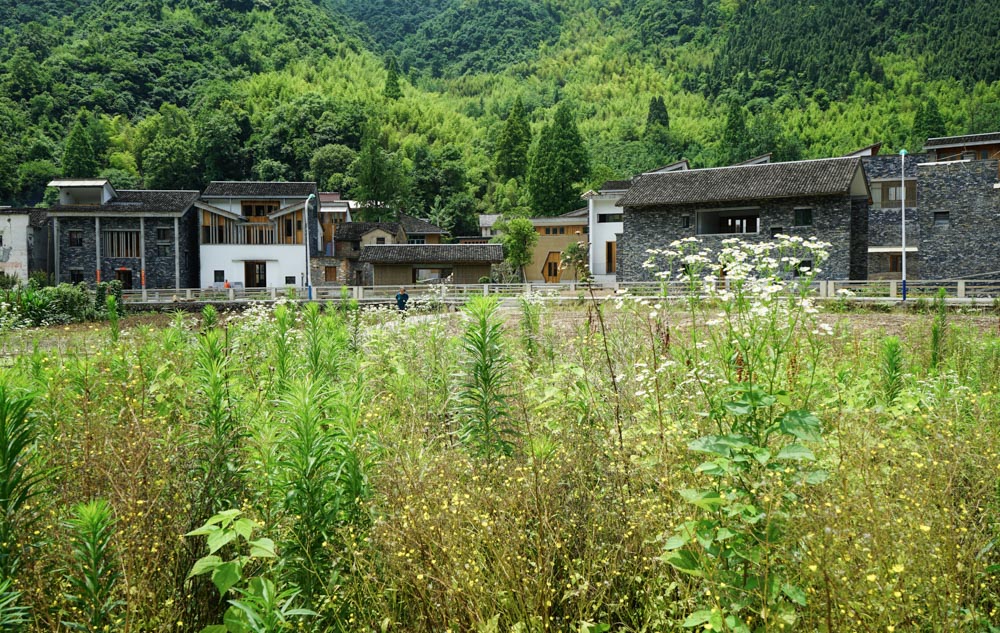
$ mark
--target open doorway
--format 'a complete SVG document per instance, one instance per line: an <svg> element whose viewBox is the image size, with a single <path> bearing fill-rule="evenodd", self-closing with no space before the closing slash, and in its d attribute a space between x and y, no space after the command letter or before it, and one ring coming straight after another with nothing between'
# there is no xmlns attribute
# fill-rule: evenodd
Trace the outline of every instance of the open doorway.
<svg viewBox="0 0 1000 633"><path fill-rule="evenodd" d="M245 287L250 288L264 288L267 286L266 273L266 262L260 261L245 261Z"/></svg>

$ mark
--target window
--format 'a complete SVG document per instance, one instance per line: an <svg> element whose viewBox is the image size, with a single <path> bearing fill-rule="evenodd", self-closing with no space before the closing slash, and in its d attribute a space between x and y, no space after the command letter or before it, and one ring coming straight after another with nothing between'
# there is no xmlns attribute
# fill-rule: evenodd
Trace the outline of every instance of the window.
<svg viewBox="0 0 1000 633"><path fill-rule="evenodd" d="M70 247L83 247L83 230L69 230L68 233L68 241Z"/></svg>
<svg viewBox="0 0 1000 633"><path fill-rule="evenodd" d="M378 237L375 241L376 244L382 245L386 244L386 238L382 237Z"/></svg>
<svg viewBox="0 0 1000 633"><path fill-rule="evenodd" d="M285 276L285 284L288 285L295 285L296 281L296 279L294 275L290 276Z"/></svg>
<svg viewBox="0 0 1000 633"><path fill-rule="evenodd" d="M598 214L598 222L600 223L623 222L623 213L614 213L612 214Z"/></svg>
<svg viewBox="0 0 1000 633"><path fill-rule="evenodd" d="M140 236L138 230L111 230L107 231L102 231L102 246L101 250L103 255L110 258L136 258L140 257Z"/></svg>
<svg viewBox="0 0 1000 633"><path fill-rule="evenodd" d="M156 247L156 255L160 257L168 257L172 255L172 246L168 243L158 243Z"/></svg>
<svg viewBox="0 0 1000 633"><path fill-rule="evenodd" d="M939 228L950 227L950 212L944 211L942 212L934 212L933 216L934 222L934 226Z"/></svg>
<svg viewBox="0 0 1000 633"><path fill-rule="evenodd" d="M759 210L724 210L709 212L699 212L697 222L697 234L742 234L757 233L759 228Z"/></svg>
<svg viewBox="0 0 1000 633"><path fill-rule="evenodd" d="M70 279L70 283L75 284L80 283L84 281L84 273L82 269L70 269L69 272Z"/></svg>
<svg viewBox="0 0 1000 633"><path fill-rule="evenodd" d="M898 181L882 183L881 199L880 204L880 208L896 208L900 207L902 202L903 186ZM906 205L912 207L916 206L917 199L916 180L906 180L905 187Z"/></svg>
<svg viewBox="0 0 1000 633"><path fill-rule="evenodd" d="M225 279L225 274L224 270L214 270L213 276L214 282L219 283L224 283Z"/></svg>
<svg viewBox="0 0 1000 633"><path fill-rule="evenodd" d="M545 227L544 230L544 234L549 235L550 235L552 231L551 227Z"/></svg>
<svg viewBox="0 0 1000 633"><path fill-rule="evenodd" d="M157 256L164 257L172 255L173 232L173 228L162 227L156 228L156 252Z"/></svg>
<svg viewBox="0 0 1000 633"><path fill-rule="evenodd" d="M681 227L685 229L691 228L690 227L691 222L690 221L691 219L689 215L684 215L682 216L681 217Z"/></svg>
<svg viewBox="0 0 1000 633"><path fill-rule="evenodd" d="M987 150L981 150L980 155L980 159L983 160L987 160L989 157L989 151Z"/></svg>
<svg viewBox="0 0 1000 633"><path fill-rule="evenodd" d="M784 228L782 227L771 227L770 230L770 237L773 238L780 234L784 233Z"/></svg>
<svg viewBox="0 0 1000 633"><path fill-rule="evenodd" d="M559 264L556 262L547 262L547 277L552 278L559 278Z"/></svg>
<svg viewBox="0 0 1000 633"><path fill-rule="evenodd" d="M583 228L583 234L589 234L589 225L585 225Z"/></svg>
<svg viewBox="0 0 1000 633"><path fill-rule="evenodd" d="M246 217L263 218L277 211L280 207L279 202L275 201L244 201L241 203L242 215Z"/></svg>
<svg viewBox="0 0 1000 633"><path fill-rule="evenodd" d="M812 226L813 222L813 208L796 208L794 211L794 226Z"/></svg>
<svg viewBox="0 0 1000 633"><path fill-rule="evenodd" d="M408 244L425 244L426 240L425 236L416 236L408 238Z"/></svg>
<svg viewBox="0 0 1000 633"><path fill-rule="evenodd" d="M156 238L158 242L169 242L173 241L173 228L161 228L156 228Z"/></svg>

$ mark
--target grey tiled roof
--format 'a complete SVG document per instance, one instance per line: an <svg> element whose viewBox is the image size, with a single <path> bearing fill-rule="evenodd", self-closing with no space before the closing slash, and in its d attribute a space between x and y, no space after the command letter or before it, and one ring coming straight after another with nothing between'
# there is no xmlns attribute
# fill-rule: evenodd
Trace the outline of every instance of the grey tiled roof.
<svg viewBox="0 0 1000 633"><path fill-rule="evenodd" d="M601 191L611 191L626 190L630 188L632 184L632 180L610 180L603 183L600 188Z"/></svg>
<svg viewBox="0 0 1000 633"><path fill-rule="evenodd" d="M496 263L502 262L504 258L502 244L445 244L419 245L400 245L371 245L363 247L359 261L377 264L431 264L446 263L457 264L464 263L473 264Z"/></svg>
<svg viewBox="0 0 1000 633"><path fill-rule="evenodd" d="M860 158L837 158L828 159L727 167L642 175L618 203L622 207L636 207L660 205L721 202L823 195L845 194L849 192L860 163Z"/></svg>
<svg viewBox="0 0 1000 633"><path fill-rule="evenodd" d="M0 215L29 215L28 225L37 228L44 226L47 221L47 212L45 208L29 207L0 207Z"/></svg>
<svg viewBox="0 0 1000 633"><path fill-rule="evenodd" d="M925 144L924 149L930 149L942 147L949 147L966 145L971 144L996 142L1000 143L1000 132L948 137L940 137L928 139Z"/></svg>
<svg viewBox="0 0 1000 633"><path fill-rule="evenodd" d="M406 214L400 213L399 215L400 223L407 235L445 234L447 231L429 222Z"/></svg>
<svg viewBox="0 0 1000 633"><path fill-rule="evenodd" d="M48 209L53 213L66 211L71 212L99 214L106 213L140 215L153 212L182 213L192 206L199 196L199 192L191 190L118 190L116 197L101 205L54 205Z"/></svg>
<svg viewBox="0 0 1000 633"><path fill-rule="evenodd" d="M293 198L298 197L305 198L312 194L318 194L317 184L313 182L279 182L257 181L213 181L204 190L203 197L261 198Z"/></svg>
<svg viewBox="0 0 1000 633"><path fill-rule="evenodd" d="M362 236L375 229L381 229L391 234L395 235L400 229L400 224L395 222L347 222L336 225L334 232L334 239L338 241L356 241L361 240Z"/></svg>

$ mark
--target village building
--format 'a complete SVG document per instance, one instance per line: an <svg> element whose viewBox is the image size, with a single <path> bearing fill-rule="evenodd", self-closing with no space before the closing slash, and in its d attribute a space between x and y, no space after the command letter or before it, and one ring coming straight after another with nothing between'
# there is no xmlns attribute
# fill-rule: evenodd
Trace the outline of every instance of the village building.
<svg viewBox="0 0 1000 633"><path fill-rule="evenodd" d="M45 209L0 207L0 271L9 277L26 283L33 272L48 272L50 268L49 235L47 213Z"/></svg>
<svg viewBox="0 0 1000 633"><path fill-rule="evenodd" d="M47 210L52 223L54 281L74 283L118 280L127 291L148 288L182 288L194 286L198 280L197 221L194 205L198 198L198 191L116 190L107 179L66 179L49 182L49 186L58 189L58 202Z"/></svg>
<svg viewBox="0 0 1000 633"><path fill-rule="evenodd" d="M869 187L859 157L817 160L757 164L645 174L633 181L625 194L617 203L623 210L623 228L618 240L616 272L620 281L652 280L651 272L642 266L648 258L647 249L666 248L672 241L696 236L710 248L718 249L726 238L739 237L748 241L766 241L779 233L831 242L830 257L819 276L824 279L865 279L867 275ZM803 261L802 266L811 266L811 262Z"/></svg>
<svg viewBox="0 0 1000 633"><path fill-rule="evenodd" d="M236 288L258 288L282 286L306 286L312 280L306 275L311 258L320 255L323 234L318 222L317 186L314 182L215 181L209 184L195 204L199 212L199 250L201 262L200 287L222 287L227 283Z"/></svg>
<svg viewBox="0 0 1000 633"><path fill-rule="evenodd" d="M571 244L581 242L586 248L589 233L588 216L588 208L584 207L558 216L529 218L538 235L538 240L533 251L532 261L525 266L525 277L528 282L556 283L577 280L577 270L563 268L561 264L563 253Z"/></svg>
<svg viewBox="0 0 1000 633"><path fill-rule="evenodd" d="M456 284L475 284L491 278L493 265L501 263L504 259L503 247L499 244L371 244L363 246L360 262L371 266L374 286L405 286L423 283L444 282Z"/></svg>

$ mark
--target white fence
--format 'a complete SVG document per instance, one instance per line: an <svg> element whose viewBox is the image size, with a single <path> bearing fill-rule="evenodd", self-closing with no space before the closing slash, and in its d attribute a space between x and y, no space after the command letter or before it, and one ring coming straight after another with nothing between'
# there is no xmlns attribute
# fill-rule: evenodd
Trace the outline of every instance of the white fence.
<svg viewBox="0 0 1000 633"><path fill-rule="evenodd" d="M572 300L592 294L602 299L623 291L638 296L682 297L688 294L689 289L685 282L667 283L656 282L599 284L562 283L556 284L483 284L458 285L448 284L420 285L406 287L411 300L459 303L474 295L495 295L505 299L535 293L549 300ZM310 289L289 286L268 288L190 289L150 289L125 291L123 295L126 303L164 304L168 303L273 301L282 298L298 300L339 301L346 297L364 303L383 303L393 301L399 286L317 286ZM902 299L902 281L867 281L819 280L812 283L811 290L818 299L897 301ZM907 282L907 296L911 299L935 297L943 287L947 299L971 301L1000 298L1000 280L919 280ZM724 287L727 282L721 279L718 284Z"/></svg>

